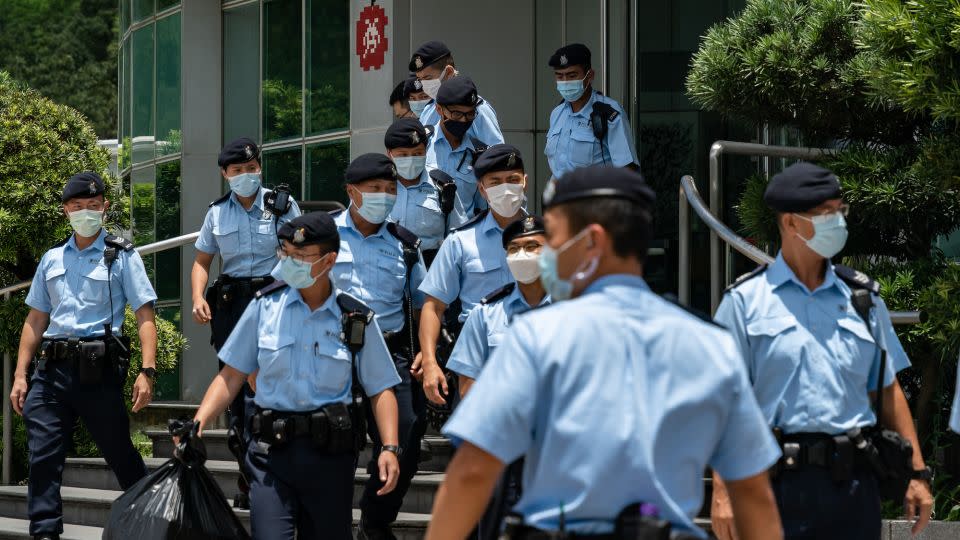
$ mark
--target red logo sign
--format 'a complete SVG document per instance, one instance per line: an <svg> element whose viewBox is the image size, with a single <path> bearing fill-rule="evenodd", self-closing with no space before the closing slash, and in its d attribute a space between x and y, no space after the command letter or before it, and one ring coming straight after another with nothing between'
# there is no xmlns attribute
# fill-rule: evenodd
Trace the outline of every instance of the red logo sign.
<svg viewBox="0 0 960 540"><path fill-rule="evenodd" d="M384 56L388 49L388 39L385 31L388 21L386 13L380 6L371 5L366 7L361 11L359 19L356 23L356 53L360 58L360 65L364 71L379 70L385 62Z"/></svg>

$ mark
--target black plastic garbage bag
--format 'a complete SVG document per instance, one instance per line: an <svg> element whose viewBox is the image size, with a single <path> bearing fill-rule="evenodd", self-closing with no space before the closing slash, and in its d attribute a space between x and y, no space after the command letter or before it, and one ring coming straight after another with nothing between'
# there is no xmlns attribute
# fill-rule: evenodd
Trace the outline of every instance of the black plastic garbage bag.
<svg viewBox="0 0 960 540"><path fill-rule="evenodd" d="M224 494L203 464L206 460L206 451L202 440L197 435L198 426L191 422L170 420L170 434L182 437L173 458L124 492L113 504L102 538L106 540L246 540L250 537L228 503Z"/></svg>

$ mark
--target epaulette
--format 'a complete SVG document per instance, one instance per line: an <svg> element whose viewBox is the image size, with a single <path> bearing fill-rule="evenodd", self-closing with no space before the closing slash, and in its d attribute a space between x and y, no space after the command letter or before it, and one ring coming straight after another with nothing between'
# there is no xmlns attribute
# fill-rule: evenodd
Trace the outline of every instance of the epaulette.
<svg viewBox="0 0 960 540"><path fill-rule="evenodd" d="M872 293L879 295L880 289L880 284L865 274L852 268L842 265L834 265L834 270L837 276L850 286L854 288L867 290Z"/></svg>
<svg viewBox="0 0 960 540"><path fill-rule="evenodd" d="M490 146L475 137L470 137L473 148L475 156L478 156L490 147Z"/></svg>
<svg viewBox="0 0 960 540"><path fill-rule="evenodd" d="M484 219L488 213L488 209L486 209L476 214L470 219L464 223L456 227L451 228L451 231L458 231L463 230L472 226L478 223Z"/></svg>
<svg viewBox="0 0 960 540"><path fill-rule="evenodd" d="M681 304L676 296L670 293L662 295L662 298L678 308L707 323L719 328L726 329L723 325L719 324L711 317L705 313L696 309Z"/></svg>
<svg viewBox="0 0 960 540"><path fill-rule="evenodd" d="M289 285L287 283L281 280L277 280L272 283L258 290L255 294L255 299L259 299L283 289Z"/></svg>
<svg viewBox="0 0 960 540"><path fill-rule="evenodd" d="M600 115L605 121L610 122L616 120L620 113L611 105L602 101L595 101L592 107L593 112Z"/></svg>
<svg viewBox="0 0 960 540"><path fill-rule="evenodd" d="M401 242L407 249L416 250L420 248L421 241L416 234L395 222L388 222L386 226L389 233L401 241Z"/></svg>
<svg viewBox="0 0 960 540"><path fill-rule="evenodd" d="M332 210L328 211L328 213L331 217L335 218L341 215L345 210L343 209L334 209L336 210Z"/></svg>
<svg viewBox="0 0 960 540"><path fill-rule="evenodd" d="M516 286L516 282L511 282L485 296L480 300L480 304L487 305L495 302L506 297L507 296L512 293Z"/></svg>
<svg viewBox="0 0 960 540"><path fill-rule="evenodd" d="M753 270L740 276L731 284L723 292L728 292L744 283L749 280L753 278L758 276L768 269L768 265L764 264L759 266Z"/></svg>
<svg viewBox="0 0 960 540"><path fill-rule="evenodd" d="M346 313L355 313L359 314L365 318L368 324L372 321L375 314L373 310L360 300L349 294L341 291L337 296L336 301L341 310Z"/></svg>
<svg viewBox="0 0 960 540"><path fill-rule="evenodd" d="M228 200L232 192L228 190L228 192L219 198L209 203L208 207L212 207L220 204Z"/></svg>
<svg viewBox="0 0 960 540"><path fill-rule="evenodd" d="M133 249L135 245L131 241L119 236L109 235L104 238L104 242L107 244L122 250L125 251L129 251Z"/></svg>

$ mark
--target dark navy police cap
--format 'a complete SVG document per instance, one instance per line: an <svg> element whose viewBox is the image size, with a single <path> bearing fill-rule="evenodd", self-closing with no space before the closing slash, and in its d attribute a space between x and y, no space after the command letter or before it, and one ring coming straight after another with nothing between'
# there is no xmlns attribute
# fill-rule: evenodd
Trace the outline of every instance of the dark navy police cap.
<svg viewBox="0 0 960 540"><path fill-rule="evenodd" d="M73 198L91 198L105 193L105 185L103 180L97 173L86 171L73 175L66 183L62 195L62 202L66 202Z"/></svg>
<svg viewBox="0 0 960 540"><path fill-rule="evenodd" d="M260 163L260 151L258 146L253 140L243 137L230 142L224 146L219 155L218 160L218 164L221 168L225 168L229 165L243 163L256 159Z"/></svg>
<svg viewBox="0 0 960 540"><path fill-rule="evenodd" d="M284 240L296 246L302 246L314 244L323 244L333 246L333 251L338 251L340 241L337 226L329 213L321 211L316 211L304 214L282 224L279 229L277 235L279 239Z"/></svg>
<svg viewBox="0 0 960 540"><path fill-rule="evenodd" d="M545 228L543 219L539 216L533 215L529 215L508 225L504 230L502 234L502 243L505 250L511 241L518 238L535 235L545 235Z"/></svg>
<svg viewBox="0 0 960 540"><path fill-rule="evenodd" d="M520 151L513 145L503 143L491 146L484 150L476 159L474 166L474 173L478 179L489 173L494 172L513 170L524 170L523 160Z"/></svg>
<svg viewBox="0 0 960 540"><path fill-rule="evenodd" d="M591 52L585 45L578 43L574 43L560 48L551 56L548 63L550 67L557 69L565 68L576 65L587 67L591 66Z"/></svg>
<svg viewBox="0 0 960 540"><path fill-rule="evenodd" d="M808 162L799 162L786 168L771 179L764 194L764 200L769 207L776 211L788 213L795 212L803 212L816 207L828 200L841 198L841 186L835 174L828 170Z"/></svg>
<svg viewBox="0 0 960 540"><path fill-rule="evenodd" d="M420 70L435 63L439 60L451 54L450 50L443 42L437 41L428 41L420 46L414 53L408 66L409 72L415 72Z"/></svg>
<svg viewBox="0 0 960 540"><path fill-rule="evenodd" d="M392 160L387 156L383 154L371 153L366 153L353 160L348 166L345 172L345 180L347 184L353 184L372 179L380 179L396 181L397 177L397 173L396 168Z"/></svg>
<svg viewBox="0 0 960 540"><path fill-rule="evenodd" d="M422 83L415 75L410 75L404 82L404 90L403 88L404 99L409 99L410 95L415 92L423 92L423 88Z"/></svg>
<svg viewBox="0 0 960 540"><path fill-rule="evenodd" d="M384 139L385 146L389 151L398 148L408 148L415 147L421 144L426 144L433 132L432 127L426 129L419 120L415 118L402 118L393 122L386 132Z"/></svg>
<svg viewBox="0 0 960 540"><path fill-rule="evenodd" d="M476 86L472 79L466 76L456 76L442 82L437 94L436 102L442 106L457 105L476 107L484 102L478 95Z"/></svg>
<svg viewBox="0 0 960 540"><path fill-rule="evenodd" d="M626 199L650 209L656 199L654 191L648 186L640 173L625 168L609 166L592 166L585 168L578 168L565 174L558 179L550 179L543 193L543 207L547 208L568 202L591 198L607 198Z"/></svg>

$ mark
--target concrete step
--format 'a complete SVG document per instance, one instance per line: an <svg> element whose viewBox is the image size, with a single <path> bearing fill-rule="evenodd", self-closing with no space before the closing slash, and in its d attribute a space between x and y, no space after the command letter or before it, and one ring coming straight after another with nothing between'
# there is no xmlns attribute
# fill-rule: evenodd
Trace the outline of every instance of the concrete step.
<svg viewBox="0 0 960 540"><path fill-rule="evenodd" d="M443 472L452 456L454 450L449 440L442 436L426 435L425 440L431 449L432 458L428 461L420 464L419 470L427 472ZM203 439L207 452L208 459L213 460L231 461L235 460L227 445L227 431L223 429L204 430ZM153 456L167 458L173 456L173 444L169 432L164 428L159 428L144 429L145 434L153 441ZM370 458L372 445L368 444L366 449L361 454L359 461L360 465L365 465Z"/></svg>
<svg viewBox="0 0 960 540"><path fill-rule="evenodd" d="M101 530L109 515L111 503L120 495L120 491L64 487L62 493L64 509L65 533L62 540L90 540L100 537ZM27 486L0 486L0 539L13 538L27 538L28 522L24 519L27 515L26 502ZM412 540L422 538L430 519L430 515L424 514L401 513L394 525L394 534L401 540ZM249 529L249 511L235 510L242 523ZM360 513L356 508L353 512L354 528L359 523Z"/></svg>
<svg viewBox="0 0 960 540"><path fill-rule="evenodd" d="M63 473L63 486L101 490L120 490L113 473L102 458L69 458ZM429 514L432 508L435 493L445 476L441 473L417 473L401 507L401 512ZM227 497L233 497L237 492L237 479L239 475L238 465L233 461L207 461L205 465ZM358 504L369 476L365 469L357 469L354 485L354 505ZM153 471L168 460L161 458L145 458L148 470Z"/></svg>
<svg viewBox="0 0 960 540"><path fill-rule="evenodd" d="M158 401L150 404L139 412L131 414L131 422L136 426L162 426L165 430L168 420L172 419L176 419L184 417L193 419L199 404L176 401ZM228 427L225 413L217 418L211 428L224 429Z"/></svg>

